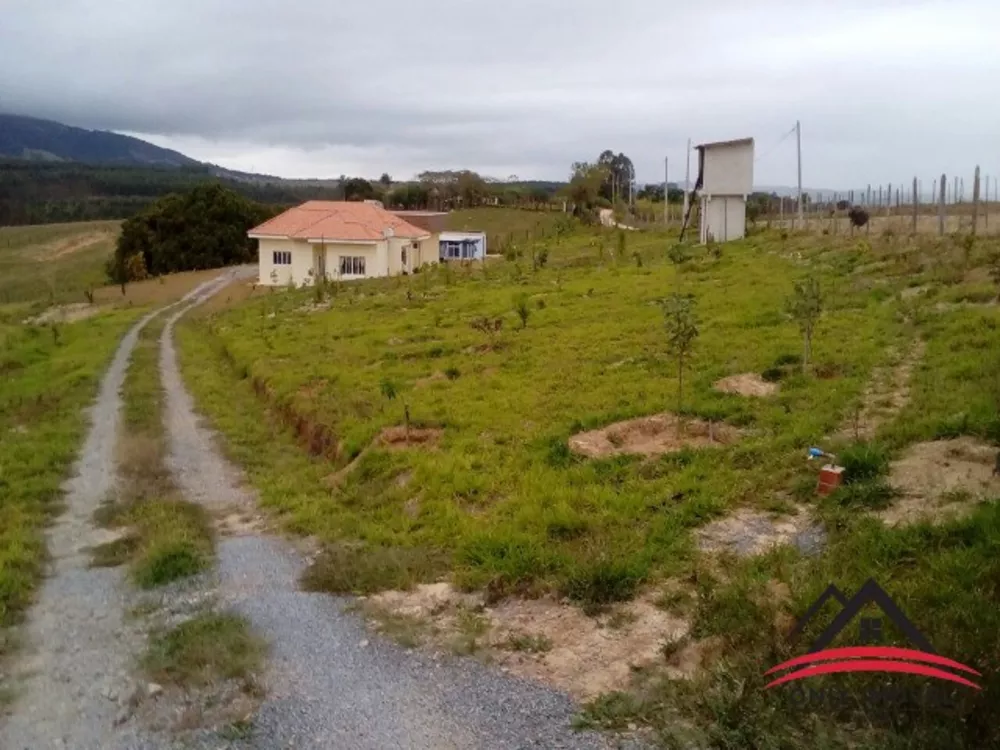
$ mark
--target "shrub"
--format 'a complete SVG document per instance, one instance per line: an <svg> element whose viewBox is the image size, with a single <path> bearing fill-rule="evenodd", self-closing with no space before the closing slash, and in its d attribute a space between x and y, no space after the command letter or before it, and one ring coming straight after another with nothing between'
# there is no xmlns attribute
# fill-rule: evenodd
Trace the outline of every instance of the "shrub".
<svg viewBox="0 0 1000 750"><path fill-rule="evenodd" d="M454 367L450 367L445 370L445 376L450 380L455 380L460 376L460 372L458 368Z"/></svg>
<svg viewBox="0 0 1000 750"><path fill-rule="evenodd" d="M774 365L776 367L780 367L790 365L797 365L801 364L802 359L801 355L790 353L785 353L776 358Z"/></svg>
<svg viewBox="0 0 1000 750"><path fill-rule="evenodd" d="M778 367L772 367L764 370L761 374L763 380L773 383L782 380L785 376L785 371Z"/></svg>
<svg viewBox="0 0 1000 750"><path fill-rule="evenodd" d="M888 468L889 462L889 456L887 450L878 443L855 443L838 454L837 459L839 464L844 467L844 483L849 484L869 482L884 474Z"/></svg>

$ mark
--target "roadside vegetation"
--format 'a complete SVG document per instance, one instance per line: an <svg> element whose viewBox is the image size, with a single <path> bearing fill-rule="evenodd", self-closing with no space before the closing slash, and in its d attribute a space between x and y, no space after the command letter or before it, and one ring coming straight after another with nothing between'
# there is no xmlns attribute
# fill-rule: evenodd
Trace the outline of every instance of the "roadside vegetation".
<svg viewBox="0 0 1000 750"><path fill-rule="evenodd" d="M271 510L292 531L316 536L326 547L306 579L317 590L365 593L448 577L462 588L484 590L490 599L554 592L596 612L669 580L684 587L690 634L665 652L663 667L688 644L716 644L697 678L669 681L656 667L637 672L631 692L594 702L585 719L602 726L650 725L667 747L791 747L811 736L819 747L843 747L854 741L872 747L982 747L997 742L1000 509L984 502L956 519L892 525L877 514L898 501L889 483L890 464L917 442L964 436L988 446L1000 443L1000 313L985 265L997 241L980 238L968 252L960 242L881 237L859 242L843 237L765 232L717 248L679 247L671 234L630 233L624 255L612 233L575 226L568 231L540 230L505 260L333 287L317 307L314 291L275 291L188 322L178 330L184 376ZM944 655L976 666L984 689L948 721L917 708L895 715L858 706L840 713L797 710L780 690L763 691L764 671L796 651L786 638L791 624L832 581L850 594L873 576ZM672 355L662 305L675 292L696 301L698 339L685 356L680 439L693 436L697 424L741 430L739 438L638 456L624 452L631 437L608 430L606 456L586 457L571 449L571 437L629 419L676 411L679 388L676 346ZM699 529L744 507L780 517L799 507L823 524L825 544L815 555L785 545L752 558L699 550ZM892 368L917 340L926 347L899 402L863 445L836 435L866 397L873 373ZM846 485L825 499L815 496L817 464L805 460L814 444L845 457L851 468ZM712 384L735 373L756 373L781 389L766 399L719 392ZM861 678L826 683L860 691L872 682ZM530 262L542 247L549 252L544 267ZM404 437L404 404L411 431L422 437Z"/></svg>
<svg viewBox="0 0 1000 750"><path fill-rule="evenodd" d="M44 528L60 509L61 486L70 471L87 424L85 408L95 396L98 382L123 333L137 319L138 311L117 310L73 324L26 325L22 323L23 305L0 306L0 499L0 658L9 648L5 629L21 619L42 576L45 557Z"/></svg>

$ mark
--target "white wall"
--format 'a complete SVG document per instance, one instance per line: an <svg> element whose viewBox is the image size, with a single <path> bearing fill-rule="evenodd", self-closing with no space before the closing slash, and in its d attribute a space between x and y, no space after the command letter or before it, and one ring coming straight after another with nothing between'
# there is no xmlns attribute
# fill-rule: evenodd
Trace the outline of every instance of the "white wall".
<svg viewBox="0 0 1000 750"><path fill-rule="evenodd" d="M287 285L291 279L296 286L311 283L314 278L314 249L325 253L327 276L332 279L338 276L340 268L340 257L365 257L366 278L379 277L401 273L401 250L406 247L410 269L416 269L421 263L438 263L437 234L428 239L420 241L415 251L412 240L395 237L369 244L357 243L339 243L311 244L304 241L279 239L259 239L259 284L264 285ZM292 256L292 265L273 265L273 251L290 251ZM272 271L277 271L276 280L272 278Z"/></svg>
<svg viewBox="0 0 1000 750"><path fill-rule="evenodd" d="M296 285L300 285L307 275L313 264L311 247L307 242L281 239L259 239L259 284L264 285L287 285L291 279ZM292 265L273 265L273 251L291 251ZM277 272L275 277L271 277L273 270Z"/></svg>
<svg viewBox="0 0 1000 750"><path fill-rule="evenodd" d="M740 144L709 147L704 150L704 169L702 193L708 195L737 195L746 196L753 192L753 142Z"/></svg>
<svg viewBox="0 0 1000 750"><path fill-rule="evenodd" d="M326 270L329 278L336 278L339 273L341 256L352 257L365 257L365 278L386 276L389 272L386 240L370 244L338 243L326 243L324 247L326 251Z"/></svg>
<svg viewBox="0 0 1000 750"><path fill-rule="evenodd" d="M702 220L700 230L700 241L705 244L710 237L717 242L725 242L739 239L745 236L746 218L746 202L742 197L734 196L703 197Z"/></svg>

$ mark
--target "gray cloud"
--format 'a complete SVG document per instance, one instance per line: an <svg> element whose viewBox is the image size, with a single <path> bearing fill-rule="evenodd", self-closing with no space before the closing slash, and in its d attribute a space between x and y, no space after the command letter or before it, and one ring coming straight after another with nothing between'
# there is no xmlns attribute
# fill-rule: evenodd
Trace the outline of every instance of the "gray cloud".
<svg viewBox="0 0 1000 750"><path fill-rule="evenodd" d="M994 44L1000 9L993 0L890 0L714 2L687 5L632 0L512 0L491 4L462 0L372 0L364 4L324 0L117 0L5 0L0 27L0 108L83 126L130 132L226 166L297 176L391 173L402 178L427 168L468 167L496 176L564 178L572 161L593 158L606 147L630 154L641 180L660 180L663 156L670 156L679 177L685 142L754 135L758 140L757 182L790 184L795 178L793 141L773 147L798 117L803 121L806 183L814 186L857 187L873 181L896 182L947 171L969 174L977 162L989 173L1000 174L995 144L1000 108L991 95L1000 69L1000 49Z"/></svg>

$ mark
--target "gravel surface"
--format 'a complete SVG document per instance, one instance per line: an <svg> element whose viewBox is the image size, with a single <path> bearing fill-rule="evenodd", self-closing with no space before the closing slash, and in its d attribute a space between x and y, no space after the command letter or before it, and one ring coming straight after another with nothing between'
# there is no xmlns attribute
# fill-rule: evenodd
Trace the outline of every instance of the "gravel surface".
<svg viewBox="0 0 1000 750"><path fill-rule="evenodd" d="M470 659L442 658L407 649L368 633L360 617L345 610L350 600L300 591L297 580L306 563L290 543L273 536L250 534L219 540L219 595L224 605L244 615L272 647L265 681L268 693L254 721L252 739L240 741L235 746L255 748L327 748L339 750L445 750L449 749L606 748L613 744L597 733L578 733L569 728L576 707L565 694L497 672ZM168 321L160 345L172 457L168 461L185 496L215 508L241 506L252 510L255 498L245 487L241 473L218 453L213 433L199 423L177 368L171 333L179 312ZM226 747L226 741L205 741L204 747ZM206 299L213 290L208 289L194 301Z"/></svg>
<svg viewBox="0 0 1000 750"><path fill-rule="evenodd" d="M11 687L17 697L9 715L0 724L0 747L4 750L35 750L41 748L71 748L75 750L163 747L158 741L140 737L136 728L127 724L130 713L129 698L136 687L132 675L134 655L142 645L143 634L125 618L129 590L120 569L89 568L89 548L109 540L109 532L94 525L92 517L99 505L111 496L116 484L116 443L121 401L119 393L139 332L156 313L151 313L136 323L123 338L100 385L97 399L89 411L90 427L70 479L64 484L65 510L47 532L47 548L50 555L49 574L30 613L24 632L26 646L16 663Z"/></svg>

